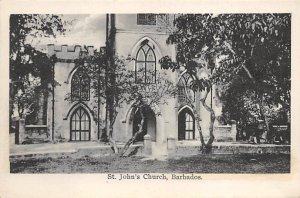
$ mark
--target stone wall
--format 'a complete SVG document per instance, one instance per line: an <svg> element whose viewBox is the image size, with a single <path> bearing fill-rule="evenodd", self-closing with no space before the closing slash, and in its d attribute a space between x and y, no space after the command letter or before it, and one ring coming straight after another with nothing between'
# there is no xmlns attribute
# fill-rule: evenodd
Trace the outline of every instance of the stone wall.
<svg viewBox="0 0 300 198"><path fill-rule="evenodd" d="M19 131L16 135L20 136L19 137L19 144L26 144L43 143L51 141L50 136L50 135L47 129L47 125L25 125L25 121L24 119L20 119L19 122Z"/></svg>
<svg viewBox="0 0 300 198"><path fill-rule="evenodd" d="M236 137L237 133L236 126L235 122L231 125L222 125L216 126L214 127L214 131L215 141L218 142L225 142L236 141Z"/></svg>
<svg viewBox="0 0 300 198"><path fill-rule="evenodd" d="M175 60L175 45L166 45L167 33L163 31L158 32L159 25L155 26L137 25L137 21L136 14L117 14L116 19L115 51L118 56L126 58L128 57L135 58L138 51L143 41L147 40L149 45L153 48L156 58L156 69L158 73L161 72L167 73L171 81L177 82L177 76L176 72L161 70L161 66L159 64L158 60L167 54ZM155 120L151 120L148 124L148 128L157 133L155 134L151 134L151 139L159 145L163 144L167 145L167 138L170 137L177 138L178 131L177 120L177 103L176 98L171 98L167 100L167 104L159 105L152 109L155 114ZM118 141L123 142L128 140L132 136L133 128L132 121L129 119L132 114L131 109L131 104L125 104L117 111L119 112L114 126L115 131L114 138ZM127 69L133 71L135 68L135 61L133 60L127 64Z"/></svg>
<svg viewBox="0 0 300 198"><path fill-rule="evenodd" d="M93 91L90 91L90 101L82 101L82 102L66 100L66 99L71 92L71 80L73 75L77 69L81 65L76 65L75 60L80 58L83 54L94 55L94 50L93 46L89 46L85 49L79 45L71 46L64 45L60 46L56 46L51 43L48 47L48 52L49 56L55 55L57 57L57 61L54 66L55 70L55 77L56 85L54 89L54 96L55 100L54 107L54 141L70 141L70 117L77 107L83 107L89 114L91 122L91 140L97 140L98 137L97 124L95 120L97 119L97 112L94 112L94 106L98 104L93 100L94 98ZM50 95L48 102L48 117L48 127L52 132L52 95Z"/></svg>
<svg viewBox="0 0 300 198"><path fill-rule="evenodd" d="M168 29L166 29L159 24L155 25L137 25L137 14L116 14L115 19L116 32L115 39L115 51L117 55L126 58L128 57L135 58L138 50L143 41L147 41L149 45L153 48L157 61L157 72L166 72L170 79L176 85L180 76L179 71L174 72L170 71L161 70L158 60L164 56L168 55L175 62L176 50L174 45L166 44L166 41L168 37ZM178 139L178 113L180 110L177 98L172 98L167 102L169 104L159 105L156 112L156 141L167 146L167 138L173 138ZM129 139L132 134L132 125L128 119L130 112L130 104L124 104L122 108L118 111L119 113L114 128L118 132L114 134L116 141L123 141ZM205 139L209 136L209 129L210 113L201 105L196 105L201 119L201 125ZM216 132L218 141L234 141L235 138L232 132L231 126L226 127L220 126L216 126ZM212 101L210 95L207 99L207 104L211 103L216 112L221 112L221 105L217 104L217 98L215 94L216 89L214 88L213 90ZM127 66L128 70L134 71L135 67L135 60L129 62ZM199 133L197 127L195 127L195 137L197 141L199 138ZM170 20L174 19L174 15L169 15Z"/></svg>
<svg viewBox="0 0 300 198"><path fill-rule="evenodd" d="M290 146L288 145L275 145L277 146L271 145L259 145L243 144L245 145L237 144L233 144L229 145L213 145L212 150L212 154L241 154L245 153L254 154L269 154L273 153L278 154L280 153L285 154L290 154ZM200 147L200 145L196 146L194 145L187 145L181 146L183 145L178 145L175 150L176 155L181 155L185 156L190 155L194 155L201 154Z"/></svg>

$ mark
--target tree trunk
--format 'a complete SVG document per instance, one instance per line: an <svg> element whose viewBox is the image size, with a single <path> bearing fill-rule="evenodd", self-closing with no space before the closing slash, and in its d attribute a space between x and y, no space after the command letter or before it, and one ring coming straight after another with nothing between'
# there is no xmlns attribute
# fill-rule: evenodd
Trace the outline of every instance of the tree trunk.
<svg viewBox="0 0 300 198"><path fill-rule="evenodd" d="M114 115L111 115L111 113L113 112L109 111L110 117L109 115L110 119L107 120L108 132L107 137L108 135L108 140L111 146L116 154L118 153L118 149L116 143L116 142L113 138L113 125L114 125L117 114L116 111Z"/></svg>
<svg viewBox="0 0 300 198"><path fill-rule="evenodd" d="M265 113L264 109L263 100L263 96L261 95L259 99L259 103L258 101L259 105L258 103L260 110L260 112L264 120L266 127L268 135L269 134L270 134L269 124L268 121L267 116L266 118L264 111ZM252 75L248 68L244 65L242 66L246 73L253 83L255 87L258 86L255 79Z"/></svg>
<svg viewBox="0 0 300 198"><path fill-rule="evenodd" d="M12 117L14 113L14 112L15 96L17 92L15 87L14 86L14 81L13 81L8 85L10 85L9 90L10 88L9 93L10 93L9 100L9 131L10 133L15 132L12 130L12 126L13 122Z"/></svg>
<svg viewBox="0 0 300 198"><path fill-rule="evenodd" d="M265 124L266 124L266 128L268 132L270 131L269 126L269 122L267 116L265 115L264 108L263 96L262 95L259 99L259 106L261 115L264 120Z"/></svg>
<svg viewBox="0 0 300 198"><path fill-rule="evenodd" d="M265 123L267 132L267 137L271 137L266 139L268 139L267 141L271 143L272 141L272 132L270 130L269 122L267 116L265 115L264 108L263 96L261 94L258 100L259 101L258 103L261 116Z"/></svg>
<svg viewBox="0 0 300 198"><path fill-rule="evenodd" d="M269 124L264 113L264 107L262 103L262 101L259 102L259 108L260 106L261 113L264 119L265 125L266 123L267 133L270 134ZM249 70L246 66L244 62L242 65L242 67L247 74L251 81L253 82L254 86L257 86L259 85L256 85L256 81L255 79ZM235 55L236 55L235 51L231 48L230 44L226 43L227 46L230 51ZM250 56L254 55L253 54L253 52L254 48L252 47Z"/></svg>
<svg viewBox="0 0 300 198"><path fill-rule="evenodd" d="M212 148L212 144L215 138L214 135L213 131L214 131L215 112L214 111L209 105L207 105L205 101L207 97L209 92L207 90L206 93L204 97L200 100L203 106L206 110L210 112L210 117L209 134L210 136L208 141L203 147L202 153L211 153Z"/></svg>
<svg viewBox="0 0 300 198"><path fill-rule="evenodd" d="M43 107L43 116L42 120L43 124L47 124L47 113L48 105L48 101L47 101L49 96L49 92L46 90L43 95L44 96Z"/></svg>
<svg viewBox="0 0 300 198"><path fill-rule="evenodd" d="M205 101L207 97L209 92L206 92L205 97L200 100L205 109L210 112L211 116L210 117L210 124L209 131L210 137L207 143L205 143L203 135L202 130L200 123L201 120L194 105L193 105L191 101L189 101L189 105L192 107L196 122L197 128L199 133L201 145L201 149L202 153L206 154L207 153L211 153L212 144L214 140L213 128L215 119L215 114L214 110L205 103Z"/></svg>
<svg viewBox="0 0 300 198"><path fill-rule="evenodd" d="M24 108L24 106L20 100L19 98L18 105L18 113L20 118L23 118Z"/></svg>
<svg viewBox="0 0 300 198"><path fill-rule="evenodd" d="M142 117L141 122L139 125L139 129L127 142L124 146L122 152L120 156L123 157L126 152L129 148L131 144L134 144L132 143L136 140L137 136L143 132L143 126L145 121L145 117L142 108L140 111L141 119Z"/></svg>
<svg viewBox="0 0 300 198"><path fill-rule="evenodd" d="M200 138L200 141L202 146L205 145L204 137L203 136L202 129L200 123L201 120L200 117L197 112L193 104L192 106L193 112L195 117L196 123Z"/></svg>
<svg viewBox="0 0 300 198"><path fill-rule="evenodd" d="M290 112L290 106L285 103L286 102L282 102L279 104L281 104L283 108L286 112L285 116L286 115L287 124L288 122L289 124L291 119L290 115L291 117Z"/></svg>
<svg viewBox="0 0 300 198"><path fill-rule="evenodd" d="M214 139L213 129L214 125L215 117L215 113L213 109L206 104L204 100L201 100L202 105L204 106L206 110L210 112L210 122L209 131L210 137L207 143L205 144L210 145L213 143Z"/></svg>
<svg viewBox="0 0 300 198"><path fill-rule="evenodd" d="M116 154L118 153L118 149L116 143L117 142L113 139L112 134L113 136L113 124L110 124L109 128L109 132L108 136L109 142L114 151L115 155Z"/></svg>

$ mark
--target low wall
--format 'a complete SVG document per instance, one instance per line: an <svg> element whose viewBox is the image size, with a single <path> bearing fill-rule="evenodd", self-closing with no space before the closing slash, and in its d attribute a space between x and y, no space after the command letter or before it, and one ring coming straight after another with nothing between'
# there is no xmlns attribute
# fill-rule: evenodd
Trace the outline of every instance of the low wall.
<svg viewBox="0 0 300 198"><path fill-rule="evenodd" d="M235 121L231 121L232 123L232 125L222 125L216 126L214 127L214 131L215 141L218 142L229 142L236 141L236 133L237 135L236 125Z"/></svg>
<svg viewBox="0 0 300 198"><path fill-rule="evenodd" d="M20 119L19 122L19 135L18 133L19 139L19 144L27 144L42 143L49 142L50 140L50 135L47 128L47 125L25 125L25 121L24 119Z"/></svg>
<svg viewBox="0 0 300 198"><path fill-rule="evenodd" d="M272 132L274 133L271 133L271 140L272 138L271 142L273 142L275 137L275 135L280 135L282 139L282 142L285 143L290 144L291 140L291 135L290 131L291 132L288 126L289 125L273 125L272 128L273 126L273 130Z"/></svg>
<svg viewBox="0 0 300 198"><path fill-rule="evenodd" d="M288 126L286 125L273 125L274 130L279 132L284 131L285 132L288 128Z"/></svg>
<svg viewBox="0 0 300 198"><path fill-rule="evenodd" d="M279 153L290 154L290 146L288 145L260 145L242 144L244 145L238 144L235 145L233 144L229 145L213 145L212 150L212 154L241 154L246 153L253 154L255 153L260 154L267 153L269 154L274 153L278 154ZM185 146L178 145L175 151L176 155L194 155L201 154L200 147L201 146L189 146L185 145Z"/></svg>
<svg viewBox="0 0 300 198"><path fill-rule="evenodd" d="M15 143L15 133L10 133L9 136L9 143L10 145L14 145Z"/></svg>

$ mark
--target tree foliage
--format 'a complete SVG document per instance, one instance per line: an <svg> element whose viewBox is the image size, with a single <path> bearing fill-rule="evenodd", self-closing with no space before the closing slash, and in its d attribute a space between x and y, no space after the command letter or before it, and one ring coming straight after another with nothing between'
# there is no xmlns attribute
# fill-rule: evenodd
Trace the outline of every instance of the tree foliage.
<svg viewBox="0 0 300 198"><path fill-rule="evenodd" d="M250 102L252 106L258 106L260 118L265 120L268 126L268 118L266 115L266 106L281 104L287 112L290 107L290 69L291 63L290 59L291 49L291 18L290 14L222 14L218 15L208 14L185 14L178 16L175 20L174 25L176 30L171 34L167 40L168 44L176 44L177 50L176 63L174 63L167 57L161 60L163 68L174 70L182 65L192 75L197 76L199 70L205 66L213 70L212 75L207 79L196 78L194 85L199 90L203 90L203 88L209 88L211 84L216 84L223 87L219 90L224 102L225 106L224 110L229 110L230 117L233 119L236 112L241 112L243 119L250 114L243 114L245 104ZM194 61L198 59L203 61Z"/></svg>
<svg viewBox="0 0 300 198"><path fill-rule="evenodd" d="M217 70L218 81L232 77L230 82L238 83L248 86L247 90L251 89L255 90L257 95L263 95L265 102L276 104L289 105L290 95L290 84L291 62L290 58L291 52L291 25L290 14L238 14L234 15L222 15L218 16L218 20L223 22L219 34L221 49L228 50L227 56L220 62L220 66Z"/></svg>
<svg viewBox="0 0 300 198"><path fill-rule="evenodd" d="M23 116L24 108L38 106L35 104L29 104L37 100L38 94L42 92L47 94L48 86L52 81L52 69L53 59L38 50L31 44L30 40L39 39L43 37L54 37L58 34L65 32L64 23L61 18L57 15L22 14L12 14L10 17L10 84L11 82L10 91L10 118L13 113L14 105L17 101L17 106L21 108L17 111L22 114L19 116ZM31 83L37 78L40 80L38 84ZM34 109L28 109L25 111L30 111ZM23 104L20 104L21 100Z"/></svg>
<svg viewBox="0 0 300 198"><path fill-rule="evenodd" d="M214 37L212 33L214 24L209 15L180 15L175 19L174 24L176 29L167 39L167 44L175 44L177 49L176 62L172 62L170 57L166 56L160 60L163 69L170 69L174 71L182 66L188 74L192 76L191 88L196 92L204 92L204 96L195 102L200 102L205 109L210 112L209 139L206 143L203 137L199 114L196 109L196 106L191 99L189 105L192 107L200 137L203 153L210 152L212 144L214 140L213 127L215 119L215 112L210 106L206 104L206 99L211 89L214 82L212 78L211 73L215 66L213 58L217 53L216 49L213 48ZM205 77L201 74L205 73Z"/></svg>
<svg viewBox="0 0 300 198"><path fill-rule="evenodd" d="M135 60L129 59L115 55L111 57L113 65L108 64L108 54L95 52L93 55L81 54L79 59L75 61L75 65L82 68L89 76L91 80L91 93L94 93L93 103L96 104L100 100L102 104L106 104L105 107L107 110L106 117L98 120L99 123L104 130L105 134L102 134L102 140L110 142L115 152L117 153L118 149L115 141L113 137L114 132L114 128L113 128L115 121L120 109L126 105L131 105L133 109L133 112L138 112L142 114L143 119L141 120L140 127L133 137L130 138L124 147L121 154L123 156L132 143L135 141L137 135L143 132L146 127L143 127L147 111L150 109L157 111L157 106L167 103L169 98L176 94L176 88L169 79L165 71L156 73L156 83L151 84L139 83L136 82L135 71L129 70L127 66ZM65 100L72 102L70 92L65 96ZM98 111L94 110L94 116Z"/></svg>
<svg viewBox="0 0 300 198"><path fill-rule="evenodd" d="M289 120L290 102L291 56L291 21L290 14L252 14L244 15L241 14L232 16L224 15L219 16L220 20L226 21L229 28L223 28L221 32L223 36L220 40L220 43L228 53L224 59L220 62L220 66L217 70L217 80L225 85L223 91L224 110L231 119L237 119L242 126L244 127L249 117L255 117L264 120L268 131L270 123L285 121L285 124ZM282 112L286 112L284 116L282 118Z"/></svg>
<svg viewBox="0 0 300 198"><path fill-rule="evenodd" d="M40 53L29 43L28 39L40 39L43 37L56 37L57 34L64 33L65 31L62 19L57 15L40 15L14 14L10 16L10 78L14 80L26 76L26 74L30 73L35 76L50 75L46 72L50 72L49 66L43 63L47 56L41 57L42 53Z"/></svg>

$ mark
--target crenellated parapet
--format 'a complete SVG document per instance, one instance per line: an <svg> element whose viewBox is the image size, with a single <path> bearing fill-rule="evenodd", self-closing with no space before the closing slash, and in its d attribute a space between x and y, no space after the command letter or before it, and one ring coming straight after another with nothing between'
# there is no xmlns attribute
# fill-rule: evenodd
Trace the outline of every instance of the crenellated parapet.
<svg viewBox="0 0 300 198"><path fill-rule="evenodd" d="M86 48L79 45L67 46L69 45L60 45L48 44L48 54L49 56L56 55L59 61L65 62L66 61L73 61L80 58L82 54L93 55L94 55L94 47L92 46L87 46Z"/></svg>

